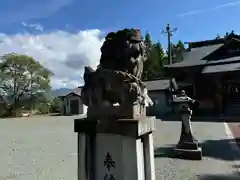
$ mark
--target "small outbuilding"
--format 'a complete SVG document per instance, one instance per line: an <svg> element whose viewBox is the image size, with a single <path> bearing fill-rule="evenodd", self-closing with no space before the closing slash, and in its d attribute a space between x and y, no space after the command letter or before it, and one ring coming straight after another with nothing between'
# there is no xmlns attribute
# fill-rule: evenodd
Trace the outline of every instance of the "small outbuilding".
<svg viewBox="0 0 240 180"><path fill-rule="evenodd" d="M151 99L152 99L153 103L153 105L147 109L147 114L153 116L163 116L168 114L172 111L171 100L171 91L173 87L173 83L175 83L176 84L174 79L166 78L168 79L163 79L151 81L145 81L146 86L148 90L148 94Z"/></svg>
<svg viewBox="0 0 240 180"><path fill-rule="evenodd" d="M86 114L87 112L87 106L85 106L82 102L81 97L81 93L82 87L78 87L78 88L73 89L73 91L64 96L62 96L63 104L63 114L68 115L77 115Z"/></svg>

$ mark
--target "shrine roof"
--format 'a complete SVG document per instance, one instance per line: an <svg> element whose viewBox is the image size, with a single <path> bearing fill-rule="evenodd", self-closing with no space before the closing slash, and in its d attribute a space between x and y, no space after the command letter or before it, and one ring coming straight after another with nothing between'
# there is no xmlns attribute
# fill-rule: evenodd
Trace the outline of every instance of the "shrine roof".
<svg viewBox="0 0 240 180"><path fill-rule="evenodd" d="M59 98L63 99L71 95L77 96L81 96L82 88L82 86L81 86L79 87L78 87L74 89L69 93L63 96L59 96Z"/></svg>
<svg viewBox="0 0 240 180"><path fill-rule="evenodd" d="M167 65L164 67L170 68L183 67L192 66L203 65L208 61L203 59L212 53L224 45L225 44L216 44L214 45L205 46L194 48L193 48L189 51L188 51L183 54L183 58L184 60L180 62L169 65Z"/></svg>
<svg viewBox="0 0 240 180"><path fill-rule="evenodd" d="M165 78L167 79L162 79L150 81L144 81L144 83L145 83L148 90L149 91L155 91L166 90L173 86L177 86L174 78ZM178 87L173 87L176 88Z"/></svg>
<svg viewBox="0 0 240 180"><path fill-rule="evenodd" d="M228 65L230 63L239 62L240 60L240 56L236 56L234 57L227 58L223 59L213 60L208 60L205 65L211 65L224 64Z"/></svg>
<svg viewBox="0 0 240 180"><path fill-rule="evenodd" d="M211 65L207 66L203 69L202 74L215 73L224 72L239 71L240 69L240 63L239 61L237 62L226 64ZM238 57L239 59L240 61L240 57Z"/></svg>

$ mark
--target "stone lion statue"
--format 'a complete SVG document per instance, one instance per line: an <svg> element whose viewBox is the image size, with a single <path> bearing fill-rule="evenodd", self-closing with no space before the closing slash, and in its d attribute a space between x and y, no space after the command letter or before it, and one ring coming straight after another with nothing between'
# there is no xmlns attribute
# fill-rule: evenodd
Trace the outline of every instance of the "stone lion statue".
<svg viewBox="0 0 240 180"><path fill-rule="evenodd" d="M146 50L140 30L136 29L125 29L119 31L115 33L113 32L109 33L106 37L106 39L101 48L101 53L102 53L100 61L100 67L108 69L112 69L129 73L133 75L137 78L141 79L141 77L143 69L143 63L146 59Z"/></svg>
<svg viewBox="0 0 240 180"><path fill-rule="evenodd" d="M151 101L147 94L147 90L144 83L141 80L143 69L143 64L146 59L146 50L141 33L139 29L124 29L119 31L109 33L106 37L106 39L101 48L101 55L100 62L96 70L96 71L89 67L85 67L84 80L85 84L82 90L82 97L83 103L90 107L97 106L104 106L102 105L110 106L117 103L120 105L129 104L135 104L137 103L146 105L151 104Z"/></svg>

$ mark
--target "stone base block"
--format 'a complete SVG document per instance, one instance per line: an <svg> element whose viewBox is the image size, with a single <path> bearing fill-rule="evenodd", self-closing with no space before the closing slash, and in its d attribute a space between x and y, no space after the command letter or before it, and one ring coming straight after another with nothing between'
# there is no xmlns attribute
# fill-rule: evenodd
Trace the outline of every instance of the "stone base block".
<svg viewBox="0 0 240 180"><path fill-rule="evenodd" d="M136 104L138 105L120 106L101 107L93 108L88 108L87 115L88 118L103 119L107 117L111 119L133 119L141 117L146 117L146 107L141 105L140 105Z"/></svg>
<svg viewBox="0 0 240 180"><path fill-rule="evenodd" d="M177 147L179 149L183 149L194 150L198 149L199 145L200 144L196 141L192 142L183 142L178 144Z"/></svg>
<svg viewBox="0 0 240 180"><path fill-rule="evenodd" d="M203 148L199 147L196 149L183 149L175 148L174 147L173 152L176 157L190 160L202 160L202 149Z"/></svg>
<svg viewBox="0 0 240 180"><path fill-rule="evenodd" d="M91 120L91 118L81 119L75 119L74 129L78 134L78 180L104 180L102 179L113 180L155 180L154 148L153 141L153 137L152 133L155 128L155 117L143 117L138 119L119 119L97 120Z"/></svg>

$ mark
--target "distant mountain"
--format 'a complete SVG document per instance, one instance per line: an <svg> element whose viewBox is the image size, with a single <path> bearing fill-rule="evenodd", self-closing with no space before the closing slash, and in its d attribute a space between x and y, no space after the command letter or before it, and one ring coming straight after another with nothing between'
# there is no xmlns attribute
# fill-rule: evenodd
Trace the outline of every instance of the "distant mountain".
<svg viewBox="0 0 240 180"><path fill-rule="evenodd" d="M73 89L65 88L58 88L60 89L56 89L51 91L52 95L52 96L56 97L61 96L63 96L71 92L72 90Z"/></svg>

